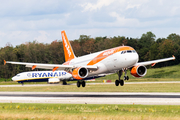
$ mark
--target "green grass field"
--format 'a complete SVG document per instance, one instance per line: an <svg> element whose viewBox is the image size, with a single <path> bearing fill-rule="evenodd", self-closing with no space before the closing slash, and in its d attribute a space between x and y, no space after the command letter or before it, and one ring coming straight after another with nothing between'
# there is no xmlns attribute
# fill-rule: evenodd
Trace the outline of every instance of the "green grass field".
<svg viewBox="0 0 180 120"><path fill-rule="evenodd" d="M81 87L79 88L75 85L67 85L61 86L63 85L47 86L40 86L26 87L26 85L25 85L21 87L1 87L0 89L1 93L3 91L9 91L14 92L12 91L21 92L180 92L180 83L166 83L148 84L126 84L123 86L116 86L113 84L100 84L96 83L98 84L85 85L87 86L85 88Z"/></svg>
<svg viewBox="0 0 180 120"><path fill-rule="evenodd" d="M180 106L176 106L156 105L155 106L151 105L89 105L85 104L81 105L69 104L28 104L4 103L0 103L0 118L5 120L10 119L25 119L25 120L29 119L38 120L36 119L52 120L59 119L64 120L68 119L79 120L120 120L118 119L125 120L130 120L128 119L137 120L149 120L153 119L158 120L173 120L177 119L178 120L180 117Z"/></svg>

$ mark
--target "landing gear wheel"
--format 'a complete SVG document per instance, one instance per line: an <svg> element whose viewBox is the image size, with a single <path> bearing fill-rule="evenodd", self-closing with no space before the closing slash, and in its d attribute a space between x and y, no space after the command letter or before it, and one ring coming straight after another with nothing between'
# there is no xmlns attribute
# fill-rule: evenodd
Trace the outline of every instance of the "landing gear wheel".
<svg viewBox="0 0 180 120"><path fill-rule="evenodd" d="M63 81L63 85L67 85L67 82L65 81Z"/></svg>
<svg viewBox="0 0 180 120"><path fill-rule="evenodd" d="M116 86L119 86L119 80L116 80L115 83Z"/></svg>
<svg viewBox="0 0 180 120"><path fill-rule="evenodd" d="M128 76L124 76L124 80L129 80L129 77Z"/></svg>
<svg viewBox="0 0 180 120"><path fill-rule="evenodd" d="M122 87L124 84L124 80L120 80L119 82Z"/></svg>
<svg viewBox="0 0 180 120"><path fill-rule="evenodd" d="M81 84L80 81L77 81L77 87L80 87Z"/></svg>
<svg viewBox="0 0 180 120"><path fill-rule="evenodd" d="M85 87L86 86L86 82L84 81L82 81L82 87Z"/></svg>

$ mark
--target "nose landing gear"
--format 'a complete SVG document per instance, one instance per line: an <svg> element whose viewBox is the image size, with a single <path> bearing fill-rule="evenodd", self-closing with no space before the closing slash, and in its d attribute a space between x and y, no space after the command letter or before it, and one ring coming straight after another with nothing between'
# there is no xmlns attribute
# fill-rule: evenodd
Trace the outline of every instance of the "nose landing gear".
<svg viewBox="0 0 180 120"><path fill-rule="evenodd" d="M129 77L127 75L127 69L124 70L125 73L124 80L129 80Z"/></svg>

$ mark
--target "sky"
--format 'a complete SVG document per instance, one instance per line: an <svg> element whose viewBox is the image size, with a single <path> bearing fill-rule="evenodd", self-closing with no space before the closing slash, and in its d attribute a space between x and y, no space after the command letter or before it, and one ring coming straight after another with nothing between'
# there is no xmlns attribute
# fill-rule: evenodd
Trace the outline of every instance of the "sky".
<svg viewBox="0 0 180 120"><path fill-rule="evenodd" d="M169 34L173 33L180 34L180 0L65 0L0 0L0 47L4 47L9 44L15 47L16 46L27 42L31 42L36 41L40 43L50 43L55 40L61 40L61 31L65 30L69 40L73 40L78 39L80 35L87 35L93 37L93 38L102 36L100 37L108 36L106 37L122 36L136 38L140 38L143 33L150 31L156 35L156 38L166 38Z"/></svg>

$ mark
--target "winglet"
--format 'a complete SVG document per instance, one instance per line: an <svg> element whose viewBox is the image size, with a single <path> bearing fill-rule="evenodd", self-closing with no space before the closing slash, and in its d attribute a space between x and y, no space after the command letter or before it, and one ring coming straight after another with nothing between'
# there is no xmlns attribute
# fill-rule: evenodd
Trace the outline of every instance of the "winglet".
<svg viewBox="0 0 180 120"><path fill-rule="evenodd" d="M65 59L65 61L69 61L75 58L75 56L72 48L69 41L68 40L67 36L65 32L66 31L61 31L62 38L64 51Z"/></svg>
<svg viewBox="0 0 180 120"><path fill-rule="evenodd" d="M53 72L57 70L59 67L54 67L53 70Z"/></svg>
<svg viewBox="0 0 180 120"><path fill-rule="evenodd" d="M154 63L150 65L153 66L151 67L155 66L156 63Z"/></svg>
<svg viewBox="0 0 180 120"><path fill-rule="evenodd" d="M6 65L6 61L4 59L4 65Z"/></svg>
<svg viewBox="0 0 180 120"><path fill-rule="evenodd" d="M37 66L38 65L33 65L32 68L33 71Z"/></svg>
<svg viewBox="0 0 180 120"><path fill-rule="evenodd" d="M174 59L172 60L175 60L175 56L173 55L172 55Z"/></svg>

